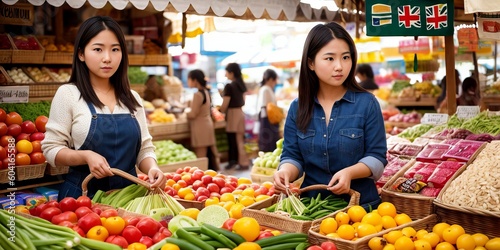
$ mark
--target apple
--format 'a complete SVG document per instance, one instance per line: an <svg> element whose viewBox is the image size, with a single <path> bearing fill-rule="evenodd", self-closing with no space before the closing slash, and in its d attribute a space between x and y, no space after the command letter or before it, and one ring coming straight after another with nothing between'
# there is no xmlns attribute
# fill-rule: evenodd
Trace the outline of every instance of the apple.
<svg viewBox="0 0 500 250"><path fill-rule="evenodd" d="M178 168L175 173L180 174L181 174L185 171L181 168Z"/></svg>
<svg viewBox="0 0 500 250"><path fill-rule="evenodd" d="M201 202L203 202L207 200L209 198L207 196L201 195L202 196L198 196L196 199L196 201Z"/></svg>
<svg viewBox="0 0 500 250"><path fill-rule="evenodd" d="M260 186L260 185L256 183L252 183L250 186L252 189L256 190L261 187Z"/></svg>
<svg viewBox="0 0 500 250"><path fill-rule="evenodd" d="M168 180L169 179L173 179L173 173L164 173L165 178Z"/></svg>
<svg viewBox="0 0 500 250"><path fill-rule="evenodd" d="M229 193L230 193L235 189L231 189L230 187L224 187L220 189L220 194Z"/></svg>
<svg viewBox="0 0 500 250"><path fill-rule="evenodd" d="M30 136L31 141L41 141L43 140L45 136L43 132L34 132L36 133L32 133Z"/></svg>
<svg viewBox="0 0 500 250"><path fill-rule="evenodd" d="M217 184L213 183L209 183L207 186L208 191L212 192L211 193L213 192L218 193L220 192L220 188L221 188L223 187L219 187Z"/></svg>
<svg viewBox="0 0 500 250"><path fill-rule="evenodd" d="M261 195L262 194L267 195L267 194L269 191L266 187L262 186L260 187L259 188L255 190L254 195L255 196Z"/></svg>
<svg viewBox="0 0 500 250"><path fill-rule="evenodd" d="M8 126L8 130L7 133L12 136L15 137L17 137L20 133L21 135L22 130L21 126L18 124L12 124Z"/></svg>
<svg viewBox="0 0 500 250"><path fill-rule="evenodd" d="M177 195L177 191L172 187L170 186L166 186L164 190L168 195L173 196Z"/></svg>
<svg viewBox="0 0 500 250"><path fill-rule="evenodd" d="M34 123L32 121L26 120L21 124L22 132L23 133L30 134L35 132L36 131L36 127Z"/></svg>
<svg viewBox="0 0 500 250"><path fill-rule="evenodd" d="M196 189L195 197L204 196L209 197L211 192L206 188L204 187L200 187L197 191Z"/></svg>
<svg viewBox="0 0 500 250"><path fill-rule="evenodd" d="M5 110L0 108L0 122L4 122L6 119L7 114ZM10 42L9 43L10 45Z"/></svg>
<svg viewBox="0 0 500 250"><path fill-rule="evenodd" d="M249 187L247 184L241 184L235 189L240 190L244 190Z"/></svg>
<svg viewBox="0 0 500 250"><path fill-rule="evenodd" d="M204 185L209 185L207 184L212 183L212 178L213 180L212 176L208 175L203 175L201 179Z"/></svg>
<svg viewBox="0 0 500 250"><path fill-rule="evenodd" d="M204 172L205 171L199 170L195 170L192 175L192 179L195 181L197 180L201 180L204 175L205 175Z"/></svg>
<svg viewBox="0 0 500 250"><path fill-rule="evenodd" d="M221 188L225 186L225 182L226 183L224 178L220 177L215 177L212 179L212 183L214 183ZM208 185L207 186L208 188Z"/></svg>
<svg viewBox="0 0 500 250"><path fill-rule="evenodd" d="M220 198L220 193L216 192L212 192L211 194L210 192L210 197L215 197Z"/></svg>
<svg viewBox="0 0 500 250"><path fill-rule="evenodd" d="M177 182L180 180L181 180L181 175L177 173L175 174L174 174L172 179Z"/></svg>

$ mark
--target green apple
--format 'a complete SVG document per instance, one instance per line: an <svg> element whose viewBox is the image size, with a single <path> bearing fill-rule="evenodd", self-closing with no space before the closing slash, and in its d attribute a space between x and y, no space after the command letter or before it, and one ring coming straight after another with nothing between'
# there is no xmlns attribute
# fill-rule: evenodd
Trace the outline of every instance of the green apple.
<svg viewBox="0 0 500 250"><path fill-rule="evenodd" d="M152 209L148 215L157 221L159 221L163 220L163 218L170 215L171 216L173 216L174 215L172 211L168 208L155 208L157 209Z"/></svg>

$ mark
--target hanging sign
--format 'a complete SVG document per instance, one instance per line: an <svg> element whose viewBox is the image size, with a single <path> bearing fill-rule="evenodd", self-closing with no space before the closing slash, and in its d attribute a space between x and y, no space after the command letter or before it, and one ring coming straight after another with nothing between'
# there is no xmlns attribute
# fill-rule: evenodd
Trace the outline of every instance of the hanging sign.
<svg viewBox="0 0 500 250"><path fill-rule="evenodd" d="M457 35L458 40L459 44L459 52L477 52L478 48L478 38L477 33L475 28L463 28L458 30Z"/></svg>
<svg viewBox="0 0 500 250"><path fill-rule="evenodd" d="M0 86L0 103L27 103L29 99L29 86Z"/></svg>
<svg viewBox="0 0 500 250"><path fill-rule="evenodd" d="M19 3L12 5L8 5L2 2L0 5L0 24L8 24L17 25L32 26L34 21L34 8L32 4Z"/></svg>
<svg viewBox="0 0 500 250"><path fill-rule="evenodd" d="M500 40L500 14L492 13L479 13L477 18L478 22L478 32L479 36L481 39L485 39Z"/></svg>
<svg viewBox="0 0 500 250"><path fill-rule="evenodd" d="M366 0L366 12L367 36L444 36L453 35L454 31L454 27L453 23L454 17L454 7L453 0L421 0L417 1L405 0L397 1L377 0Z"/></svg>

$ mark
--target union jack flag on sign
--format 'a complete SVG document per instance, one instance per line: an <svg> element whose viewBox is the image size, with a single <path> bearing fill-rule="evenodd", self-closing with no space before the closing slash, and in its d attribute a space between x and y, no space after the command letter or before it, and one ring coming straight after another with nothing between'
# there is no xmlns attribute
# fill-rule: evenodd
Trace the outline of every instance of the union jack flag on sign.
<svg viewBox="0 0 500 250"><path fill-rule="evenodd" d="M399 27L404 26L405 28L409 28L414 27L419 28L421 27L420 12L420 7L418 6L402 5L404 6L398 6L398 15Z"/></svg>
<svg viewBox="0 0 500 250"><path fill-rule="evenodd" d="M435 29L439 29L447 27L448 13L448 8L447 4L435 4L437 5L427 6L425 7L427 27L427 30Z"/></svg>

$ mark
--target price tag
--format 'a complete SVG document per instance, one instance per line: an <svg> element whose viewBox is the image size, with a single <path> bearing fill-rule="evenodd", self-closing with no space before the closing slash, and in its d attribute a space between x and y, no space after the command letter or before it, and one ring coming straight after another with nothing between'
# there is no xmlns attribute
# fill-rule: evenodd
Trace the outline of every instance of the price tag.
<svg viewBox="0 0 500 250"><path fill-rule="evenodd" d="M27 103L29 99L29 86L0 86L0 103Z"/></svg>
<svg viewBox="0 0 500 250"><path fill-rule="evenodd" d="M472 118L476 116L480 113L480 107L478 106L458 106L457 108L456 115L457 113L457 118L464 119L468 119Z"/></svg>
<svg viewBox="0 0 500 250"><path fill-rule="evenodd" d="M448 118L448 114L427 113L426 113L425 113L423 117L421 119L421 124L438 125L444 124L447 123L449 116Z"/></svg>

